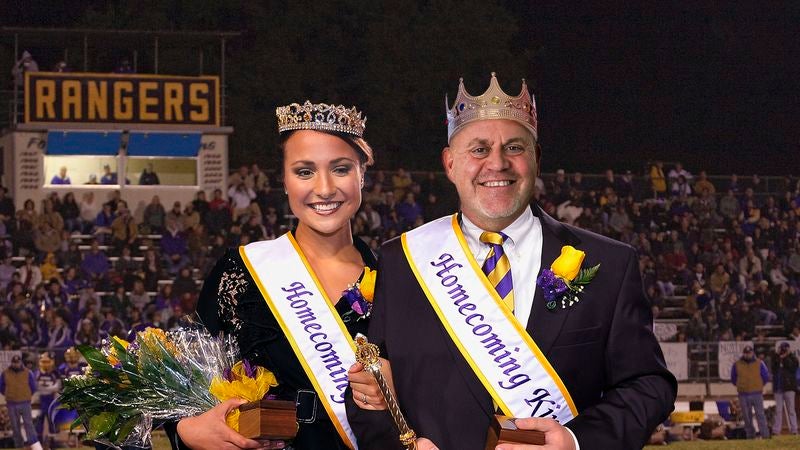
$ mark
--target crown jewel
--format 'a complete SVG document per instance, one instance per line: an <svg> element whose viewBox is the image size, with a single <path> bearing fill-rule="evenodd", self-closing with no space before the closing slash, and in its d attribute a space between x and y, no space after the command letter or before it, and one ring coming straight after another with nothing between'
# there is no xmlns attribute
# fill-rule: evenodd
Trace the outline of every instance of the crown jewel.
<svg viewBox="0 0 800 450"><path fill-rule="evenodd" d="M535 100L528 90L525 80L523 78L521 91L516 97L512 97L504 92L497 81L496 74L492 72L489 88L480 96L474 97L467 93L462 78L460 79L458 93L451 109L446 96L445 102L448 130L448 143L453 135L467 124L474 121L492 119L507 119L516 121L523 125L532 132L534 139L538 139L537 124L537 117Z"/></svg>
<svg viewBox="0 0 800 450"><path fill-rule="evenodd" d="M348 108L342 105L331 105L323 103L313 104L307 100L302 105L294 103L276 108L276 114L278 121L278 128L279 132L305 129L310 130L343 132L362 138L365 129L366 117L354 107Z"/></svg>

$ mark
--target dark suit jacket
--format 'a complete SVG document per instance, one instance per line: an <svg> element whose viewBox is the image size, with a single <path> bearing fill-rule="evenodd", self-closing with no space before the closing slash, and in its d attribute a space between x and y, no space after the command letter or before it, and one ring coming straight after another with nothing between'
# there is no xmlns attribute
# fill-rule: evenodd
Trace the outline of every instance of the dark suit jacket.
<svg viewBox="0 0 800 450"><path fill-rule="evenodd" d="M578 409L579 415L566 425L575 433L582 450L641 448L659 423L672 411L677 389L676 380L666 367L661 350L653 333L650 304L643 292L636 253L630 246L556 221L534 205L533 212L542 222L544 243L541 268L546 269L558 257L562 246L572 245L586 253L584 267L601 264L598 274L581 295L581 301L566 309L547 310L541 289L537 288L527 330L562 378ZM492 399L468 365L439 321L408 265L399 238L384 244L379 262L377 287L369 334L370 340L379 345L391 363L399 404L418 436L429 438L443 450L483 450L493 410ZM397 433L388 413L360 410L349 398L348 415L362 450L399 448ZM532 274L525 282L535 283L536 275Z"/></svg>

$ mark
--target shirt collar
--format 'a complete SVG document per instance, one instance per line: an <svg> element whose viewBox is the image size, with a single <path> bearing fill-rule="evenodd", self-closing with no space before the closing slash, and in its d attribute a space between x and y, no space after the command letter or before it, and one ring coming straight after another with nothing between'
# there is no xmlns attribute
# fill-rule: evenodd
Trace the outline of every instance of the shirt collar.
<svg viewBox="0 0 800 450"><path fill-rule="evenodd" d="M533 214L529 205L522 214L511 224L501 231L509 237L503 244L510 244L512 248L520 244L525 237L529 235L529 232L537 219ZM470 221L468 217L462 213L460 214L461 222L461 228L466 238L470 249L475 253L488 245L480 241L480 235L485 231Z"/></svg>

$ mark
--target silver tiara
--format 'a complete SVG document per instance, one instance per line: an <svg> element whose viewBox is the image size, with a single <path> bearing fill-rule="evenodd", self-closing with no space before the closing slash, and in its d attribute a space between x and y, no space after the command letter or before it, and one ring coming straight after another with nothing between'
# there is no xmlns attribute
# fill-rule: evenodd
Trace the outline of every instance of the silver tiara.
<svg viewBox="0 0 800 450"><path fill-rule="evenodd" d="M344 132L362 138L365 129L366 117L354 107L348 108L342 105L331 105L323 103L313 104L307 100L302 105L294 103L276 108L279 132L304 129L311 130Z"/></svg>

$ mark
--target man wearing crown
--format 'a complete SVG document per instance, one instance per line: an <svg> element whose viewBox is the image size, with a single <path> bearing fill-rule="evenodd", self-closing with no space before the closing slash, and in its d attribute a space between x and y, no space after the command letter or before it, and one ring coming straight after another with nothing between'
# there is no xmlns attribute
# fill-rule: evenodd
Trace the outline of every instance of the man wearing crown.
<svg viewBox="0 0 800 450"><path fill-rule="evenodd" d="M532 201L535 180L541 168L535 103L524 82L518 97L505 94L493 73L488 91L478 97L467 95L462 82L453 108L447 105L448 145L441 153L446 174L458 191L462 210L456 214L435 220L386 243L382 249L369 336L390 362L397 400L409 424L421 438L418 449L481 450L487 443L487 432L496 413L516 418L518 428L542 431L549 449L639 449L673 408L677 383L668 370L653 331L649 302L644 295L635 252L630 246L556 221ZM379 406L361 403L358 399L379 394L368 374L355 365L350 374L353 395L348 400L348 413L361 450L401 448L390 415ZM496 448L517 450L541 447L504 443Z"/></svg>

